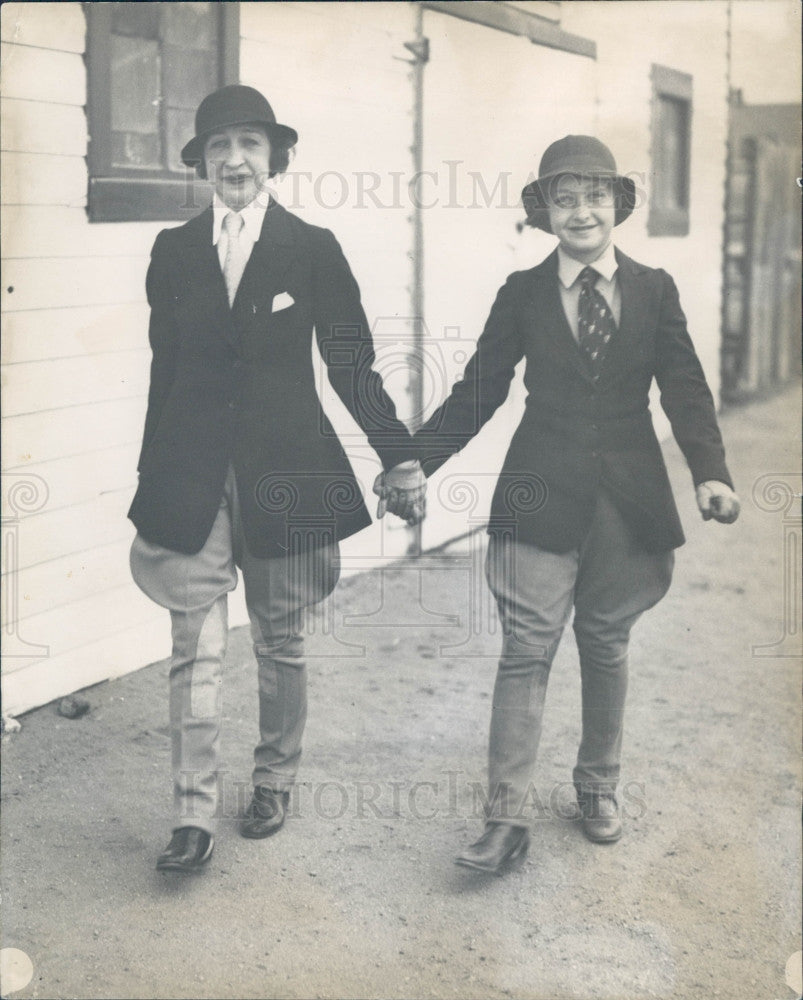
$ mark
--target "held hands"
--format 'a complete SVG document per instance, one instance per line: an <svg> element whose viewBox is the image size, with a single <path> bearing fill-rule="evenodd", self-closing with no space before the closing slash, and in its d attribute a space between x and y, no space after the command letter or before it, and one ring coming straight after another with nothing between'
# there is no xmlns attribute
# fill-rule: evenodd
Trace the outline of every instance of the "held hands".
<svg viewBox="0 0 803 1000"><path fill-rule="evenodd" d="M740 511L740 502L737 494L724 483L712 480L701 483L696 488L696 498L699 509L704 520L714 519L719 522L729 524L736 520Z"/></svg>
<svg viewBox="0 0 803 1000"><path fill-rule="evenodd" d="M387 510L407 521L410 526L417 524L423 520L426 510L426 478L417 459L403 462L387 472L380 473L374 482L373 491L380 497L376 516L381 519Z"/></svg>

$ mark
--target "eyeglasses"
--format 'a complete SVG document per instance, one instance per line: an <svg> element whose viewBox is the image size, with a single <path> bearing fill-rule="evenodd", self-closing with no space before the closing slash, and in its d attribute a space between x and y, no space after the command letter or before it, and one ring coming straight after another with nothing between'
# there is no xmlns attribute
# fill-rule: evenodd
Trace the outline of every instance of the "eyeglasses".
<svg viewBox="0 0 803 1000"><path fill-rule="evenodd" d="M563 191L549 192L548 201L549 206L566 210L572 210L584 205L591 207L600 207L614 205L614 196L612 186L603 185L586 191Z"/></svg>

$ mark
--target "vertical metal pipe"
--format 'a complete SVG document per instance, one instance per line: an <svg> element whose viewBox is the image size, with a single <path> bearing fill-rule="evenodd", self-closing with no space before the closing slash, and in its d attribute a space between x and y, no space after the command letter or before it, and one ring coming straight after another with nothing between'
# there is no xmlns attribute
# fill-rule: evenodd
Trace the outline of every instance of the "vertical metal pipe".
<svg viewBox="0 0 803 1000"><path fill-rule="evenodd" d="M422 208L418 198L414 198L412 208L413 241L412 280L411 291L412 337L410 373L410 390L413 413L410 429L414 432L421 426L423 415L424 315L424 230ZM422 175L424 159L423 136L424 69L429 57L428 42L423 33L423 4L415 3L415 40L405 46L414 56L412 63L413 97L413 139L411 149L413 165L413 176L416 182L410 190L417 191L417 180ZM415 556L420 555L422 531L421 524L412 529L408 555Z"/></svg>
<svg viewBox="0 0 803 1000"><path fill-rule="evenodd" d="M731 347L725 343L729 333L728 324L729 311L728 306L729 284L732 278L732 269L729 257L731 238L732 214L735 210L735 200L733 187L735 163L734 151L732 147L733 137L733 111L734 95L732 87L732 0L728 0L726 7L726 132L724 199L721 251L721 287L719 365L720 382L717 397L718 408L722 407L730 390L735 388L728 384L730 358L726 360L726 351ZM744 310L744 299L741 306Z"/></svg>
<svg viewBox="0 0 803 1000"><path fill-rule="evenodd" d="M424 242L422 210L419 199L415 199L413 206L413 268L411 298L413 321L413 350L416 362L413 368L413 379L412 390L414 415L413 430L417 430L422 421L423 385L420 366L424 347ZM425 61L423 27L423 4L416 3L416 14L413 73L413 135L412 154L414 177L419 178L423 169L423 94Z"/></svg>

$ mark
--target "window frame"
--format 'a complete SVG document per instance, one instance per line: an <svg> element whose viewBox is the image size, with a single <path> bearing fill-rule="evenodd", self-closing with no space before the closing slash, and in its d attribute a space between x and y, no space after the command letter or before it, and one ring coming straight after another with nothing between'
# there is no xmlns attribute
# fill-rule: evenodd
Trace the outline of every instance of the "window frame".
<svg viewBox="0 0 803 1000"><path fill-rule="evenodd" d="M443 0L422 0L423 9L452 16L511 34L528 38L532 43L587 57L595 60L597 56L597 45L593 40L564 31L554 19L554 11L548 19L520 7L497 0Z"/></svg>
<svg viewBox="0 0 803 1000"><path fill-rule="evenodd" d="M648 236L688 236L690 229L690 199L692 121L693 109L693 75L661 65L653 64L651 70L652 95L651 118L651 145L650 158L654 176L657 168L656 158L659 145L658 131L660 118L659 106L662 97L681 102L686 105L683 160L681 164L683 189L685 194L685 204L678 208L668 208L655 203L655 185L652 186L647 225Z"/></svg>
<svg viewBox="0 0 803 1000"><path fill-rule="evenodd" d="M89 136L87 155L88 175L87 213L90 222L185 221L195 215L211 198L211 193L201 195L194 170L177 171L136 169L112 166L111 132L111 45L112 3L83 3L87 27L86 67L87 73L87 117ZM239 82L239 3L214 3L219 19L219 51L218 82L220 86Z"/></svg>

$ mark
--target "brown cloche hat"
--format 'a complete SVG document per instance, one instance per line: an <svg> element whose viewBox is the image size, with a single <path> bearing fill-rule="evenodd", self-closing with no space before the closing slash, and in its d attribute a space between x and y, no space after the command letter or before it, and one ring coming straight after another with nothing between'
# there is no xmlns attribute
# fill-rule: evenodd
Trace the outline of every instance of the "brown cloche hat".
<svg viewBox="0 0 803 1000"><path fill-rule="evenodd" d="M265 127L271 145L288 149L298 142L298 135L295 130L285 125L277 123L275 114L265 97L254 88L238 84L223 87L206 96L198 107L195 117L195 136L184 147L181 153L182 162L189 166L195 166L203 161L204 142L209 134L219 129L235 125L257 123Z"/></svg>
<svg viewBox="0 0 803 1000"><path fill-rule="evenodd" d="M540 162L538 179L526 185L522 191L522 199L527 215L527 224L551 234L547 197L551 185L558 177L569 174L581 177L597 177L610 178L614 183L615 206L615 226L629 217L636 205L636 190L634 182L618 173L615 160L609 148L596 137L582 135L568 135L550 145L544 153Z"/></svg>

